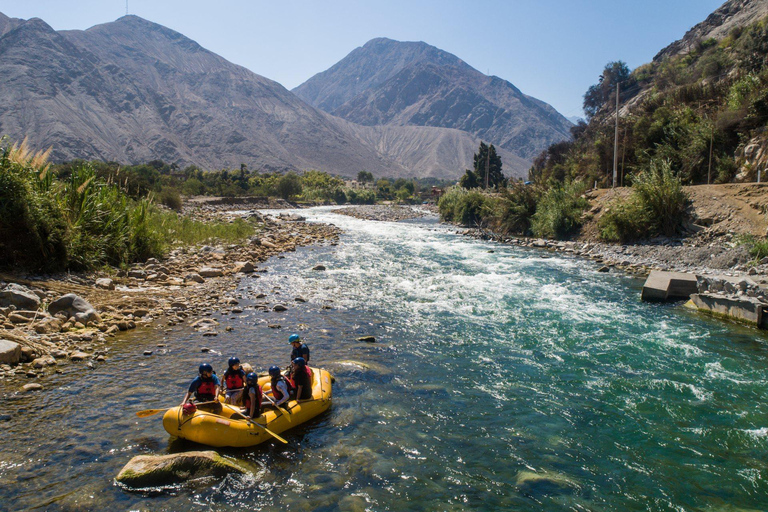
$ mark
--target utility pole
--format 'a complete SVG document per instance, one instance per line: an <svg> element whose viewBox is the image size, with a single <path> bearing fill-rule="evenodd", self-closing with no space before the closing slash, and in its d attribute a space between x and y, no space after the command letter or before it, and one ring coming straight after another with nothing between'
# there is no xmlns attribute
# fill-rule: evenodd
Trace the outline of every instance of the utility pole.
<svg viewBox="0 0 768 512"><path fill-rule="evenodd" d="M617 147L618 149L618 135L619 113L619 102L620 84L621 83L617 82L616 87L616 109L615 132L614 152L613 165L613 188L616 188L617 176L618 154Z"/></svg>
<svg viewBox="0 0 768 512"><path fill-rule="evenodd" d="M713 142L714 126L712 126L711 129L710 145L708 170L707 183L709 185L711 181L711 170L712 162L713 146Z"/></svg>
<svg viewBox="0 0 768 512"><path fill-rule="evenodd" d="M489 186L489 170L490 150L490 143L487 148L486 170L485 189L487 190Z"/></svg>
<svg viewBox="0 0 768 512"><path fill-rule="evenodd" d="M126 0L126 16L127 16L129 12L128 5L128 0Z"/></svg>

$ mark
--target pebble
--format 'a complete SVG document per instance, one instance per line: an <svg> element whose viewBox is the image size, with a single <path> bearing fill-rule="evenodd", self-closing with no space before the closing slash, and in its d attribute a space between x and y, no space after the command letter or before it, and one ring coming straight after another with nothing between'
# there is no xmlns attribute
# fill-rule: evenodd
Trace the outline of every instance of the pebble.
<svg viewBox="0 0 768 512"><path fill-rule="evenodd" d="M275 329L279 329L282 327L278 324L268 324L268 328Z"/></svg>
<svg viewBox="0 0 768 512"><path fill-rule="evenodd" d="M151 356L153 353L153 351L151 350L145 350L143 353L144 356Z"/></svg>
<svg viewBox="0 0 768 512"><path fill-rule="evenodd" d="M40 384L36 383L31 383L23 386L23 391L26 392L42 390L43 388L44 387Z"/></svg>
<svg viewBox="0 0 768 512"><path fill-rule="evenodd" d="M373 336L369 336L371 335L367 336L358 337L357 340L358 341L364 342L375 343L376 342L376 338Z"/></svg>
<svg viewBox="0 0 768 512"><path fill-rule="evenodd" d="M207 347L203 347L202 349L201 347L201 352L203 353L207 353L211 351L211 349Z"/></svg>

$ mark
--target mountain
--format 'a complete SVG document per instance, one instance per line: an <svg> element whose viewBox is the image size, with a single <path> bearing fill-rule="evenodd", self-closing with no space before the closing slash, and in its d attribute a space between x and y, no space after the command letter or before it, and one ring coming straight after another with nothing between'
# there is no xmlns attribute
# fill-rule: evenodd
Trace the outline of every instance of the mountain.
<svg viewBox="0 0 768 512"><path fill-rule="evenodd" d="M569 139L571 123L548 104L524 94L512 84L495 76L487 76L476 70L457 57L423 42L401 42L378 37L353 51L331 68L314 76L292 91L310 104L327 112L361 125L424 126L455 128L490 142L526 160L531 160L550 144Z"/></svg>
<svg viewBox="0 0 768 512"><path fill-rule="evenodd" d="M729 0L711 14L703 21L692 28L685 34L683 38L671 44L662 50L654 57L654 61L658 62L673 55L689 52L696 44L711 38L717 40L722 40L736 27L742 28L753 24L768 15L768 3L764 0Z"/></svg>
<svg viewBox="0 0 768 512"><path fill-rule="evenodd" d="M14 20L0 14L0 132L16 141L28 136L33 147L50 148L53 162L77 158L111 160L126 163L139 163L157 159L183 166L194 164L206 169L235 168L244 163L254 170L299 170L316 169L353 177L363 169L379 176L416 176L457 177L471 164L473 152L480 140L455 130L432 128L415 133L411 128L393 129L382 139L378 128L359 126L309 106L279 84L229 62L181 34L138 17L129 16L82 31L55 31L40 19ZM514 155L508 155L514 167Z"/></svg>

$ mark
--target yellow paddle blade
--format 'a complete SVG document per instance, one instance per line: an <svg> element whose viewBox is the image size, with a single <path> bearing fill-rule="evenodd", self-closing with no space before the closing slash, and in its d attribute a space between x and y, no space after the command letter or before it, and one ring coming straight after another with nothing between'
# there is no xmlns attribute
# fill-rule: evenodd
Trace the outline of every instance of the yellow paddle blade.
<svg viewBox="0 0 768 512"><path fill-rule="evenodd" d="M143 418L151 416L164 411L168 409L147 409L149 410L144 410L136 412L136 415L141 418Z"/></svg>

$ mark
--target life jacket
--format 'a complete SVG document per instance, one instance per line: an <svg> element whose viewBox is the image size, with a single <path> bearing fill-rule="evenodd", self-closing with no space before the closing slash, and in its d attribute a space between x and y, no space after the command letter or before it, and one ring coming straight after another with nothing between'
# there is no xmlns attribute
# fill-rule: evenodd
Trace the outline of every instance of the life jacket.
<svg viewBox="0 0 768 512"><path fill-rule="evenodd" d="M211 377L211 380L202 380L201 378L201 383L195 392L195 396L196 400L201 402L208 401L213 401L215 398L215 392L216 384Z"/></svg>
<svg viewBox="0 0 768 512"><path fill-rule="evenodd" d="M289 396L292 392L293 387L291 382L283 376L281 375L271 378L271 387L274 400L278 403L283 397L282 393L276 385L281 381L285 383L289 394Z"/></svg>
<svg viewBox="0 0 768 512"><path fill-rule="evenodd" d="M240 389L244 387L244 370L232 371L228 369L224 376L227 390L231 390Z"/></svg>
<svg viewBox="0 0 768 512"><path fill-rule="evenodd" d="M255 393L257 406L255 411L260 411L262 399L262 389L260 385L256 384L255 386L249 384L244 391L244 406L246 410L246 413L250 413L251 402L250 391L253 389Z"/></svg>
<svg viewBox="0 0 768 512"><path fill-rule="evenodd" d="M295 388L298 389L298 386L302 385L302 396L297 396L297 399L308 399L312 398L312 374L310 369L306 365L302 368L297 370L297 373L293 375L293 383Z"/></svg>

